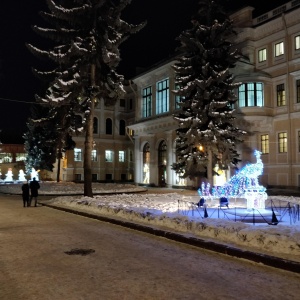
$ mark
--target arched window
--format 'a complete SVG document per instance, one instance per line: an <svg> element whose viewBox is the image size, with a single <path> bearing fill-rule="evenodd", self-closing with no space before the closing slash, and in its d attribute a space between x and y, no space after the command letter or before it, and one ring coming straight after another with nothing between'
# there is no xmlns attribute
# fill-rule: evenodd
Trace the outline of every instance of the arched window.
<svg viewBox="0 0 300 300"><path fill-rule="evenodd" d="M125 121L124 120L120 120L119 125L119 135L125 135Z"/></svg>
<svg viewBox="0 0 300 300"><path fill-rule="evenodd" d="M93 122L93 134L97 134L98 132L98 118L94 117Z"/></svg>
<svg viewBox="0 0 300 300"><path fill-rule="evenodd" d="M149 183L150 173L150 147L149 143L146 143L143 149L143 183Z"/></svg>
<svg viewBox="0 0 300 300"><path fill-rule="evenodd" d="M161 141L158 148L158 165L161 166L166 166L167 162L167 146L165 141Z"/></svg>
<svg viewBox="0 0 300 300"><path fill-rule="evenodd" d="M109 118L107 118L106 121L106 134L107 134L111 135L112 133L112 120Z"/></svg>
<svg viewBox="0 0 300 300"><path fill-rule="evenodd" d="M165 140L161 141L158 147L158 182L159 186L165 186L167 178L166 166L167 164L167 145L165 141L163 141Z"/></svg>

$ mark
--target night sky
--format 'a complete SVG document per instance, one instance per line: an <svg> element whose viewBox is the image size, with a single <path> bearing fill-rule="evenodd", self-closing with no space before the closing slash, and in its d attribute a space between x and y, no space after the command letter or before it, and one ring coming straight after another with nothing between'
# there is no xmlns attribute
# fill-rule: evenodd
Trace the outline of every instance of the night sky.
<svg viewBox="0 0 300 300"><path fill-rule="evenodd" d="M21 0L9 1L5 0L1 2L0 13L0 129L0 142L5 143L23 143L22 133L26 131L26 121L29 115L30 103L34 101L34 95L41 91L40 82L32 75L31 67L43 68L45 62L40 61L29 52L25 46L26 41L40 48L45 44L45 40L33 32L31 28L32 25L44 25L43 21L37 13L42 10L48 11L44 0ZM147 19L148 23L146 27L123 43L121 50L121 62L117 70L127 78L133 77L137 67L148 67L159 61L172 55L179 44L175 39L183 30L190 28L190 20L197 7L198 0L132 0L131 4L126 8L122 17L126 21L133 24L137 24ZM228 0L228 10L233 11L247 5L255 7L254 15L258 15L289 1L285 0L260 1L256 0Z"/></svg>

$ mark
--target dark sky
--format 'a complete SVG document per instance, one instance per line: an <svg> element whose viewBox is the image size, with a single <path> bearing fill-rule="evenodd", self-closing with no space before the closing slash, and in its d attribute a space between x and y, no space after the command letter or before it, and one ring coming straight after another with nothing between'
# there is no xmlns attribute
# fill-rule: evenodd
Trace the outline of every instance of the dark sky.
<svg viewBox="0 0 300 300"><path fill-rule="evenodd" d="M31 26L44 24L37 12L47 9L46 0L17 0L13 1L2 1L0 8L0 75L0 120L0 142L5 143L24 143L21 137L26 128L26 121L29 115L30 102L34 102L34 95L40 91L40 82L32 76L31 67L37 67L43 64L27 50L24 43L28 42L42 48L43 40L32 31ZM122 17L126 21L136 24L147 19L148 24L144 29L124 42L121 48L121 55L122 61L119 66L118 72L129 78L134 76L137 67L148 67L161 60L173 54L178 44L175 39L183 30L190 28L190 19L197 7L198 0L132 0L131 4L126 8ZM228 0L227 11L233 11L247 5L255 7L254 14L258 15L289 1L285 0L260 1L256 0Z"/></svg>

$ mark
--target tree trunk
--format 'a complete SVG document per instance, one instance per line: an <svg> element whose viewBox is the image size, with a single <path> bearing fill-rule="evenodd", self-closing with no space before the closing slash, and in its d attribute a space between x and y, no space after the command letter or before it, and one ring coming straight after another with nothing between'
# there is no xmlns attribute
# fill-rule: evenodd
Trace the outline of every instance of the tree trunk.
<svg viewBox="0 0 300 300"><path fill-rule="evenodd" d="M93 95L93 91L91 91L90 98L90 111L86 121L86 134L85 139L84 162L84 196L93 197L92 186L92 163L91 156L93 145L93 124L94 112L95 100ZM95 85L95 64L91 65L91 87L92 89Z"/></svg>
<svg viewBox="0 0 300 300"><path fill-rule="evenodd" d="M57 160L57 172L56 181L59 182L60 182L60 173L61 159L61 154L60 154Z"/></svg>
<svg viewBox="0 0 300 300"><path fill-rule="evenodd" d="M57 168L56 181L59 182L60 182L60 171L61 167L62 151L62 146L61 137L58 144L57 155Z"/></svg>

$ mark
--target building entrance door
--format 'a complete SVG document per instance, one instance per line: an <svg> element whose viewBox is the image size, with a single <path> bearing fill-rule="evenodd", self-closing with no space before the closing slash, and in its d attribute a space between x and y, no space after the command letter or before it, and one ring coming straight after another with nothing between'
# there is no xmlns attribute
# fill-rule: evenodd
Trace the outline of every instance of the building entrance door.
<svg viewBox="0 0 300 300"><path fill-rule="evenodd" d="M158 185L161 187L165 187L166 185L166 166L162 165L163 166L159 166L158 171Z"/></svg>

